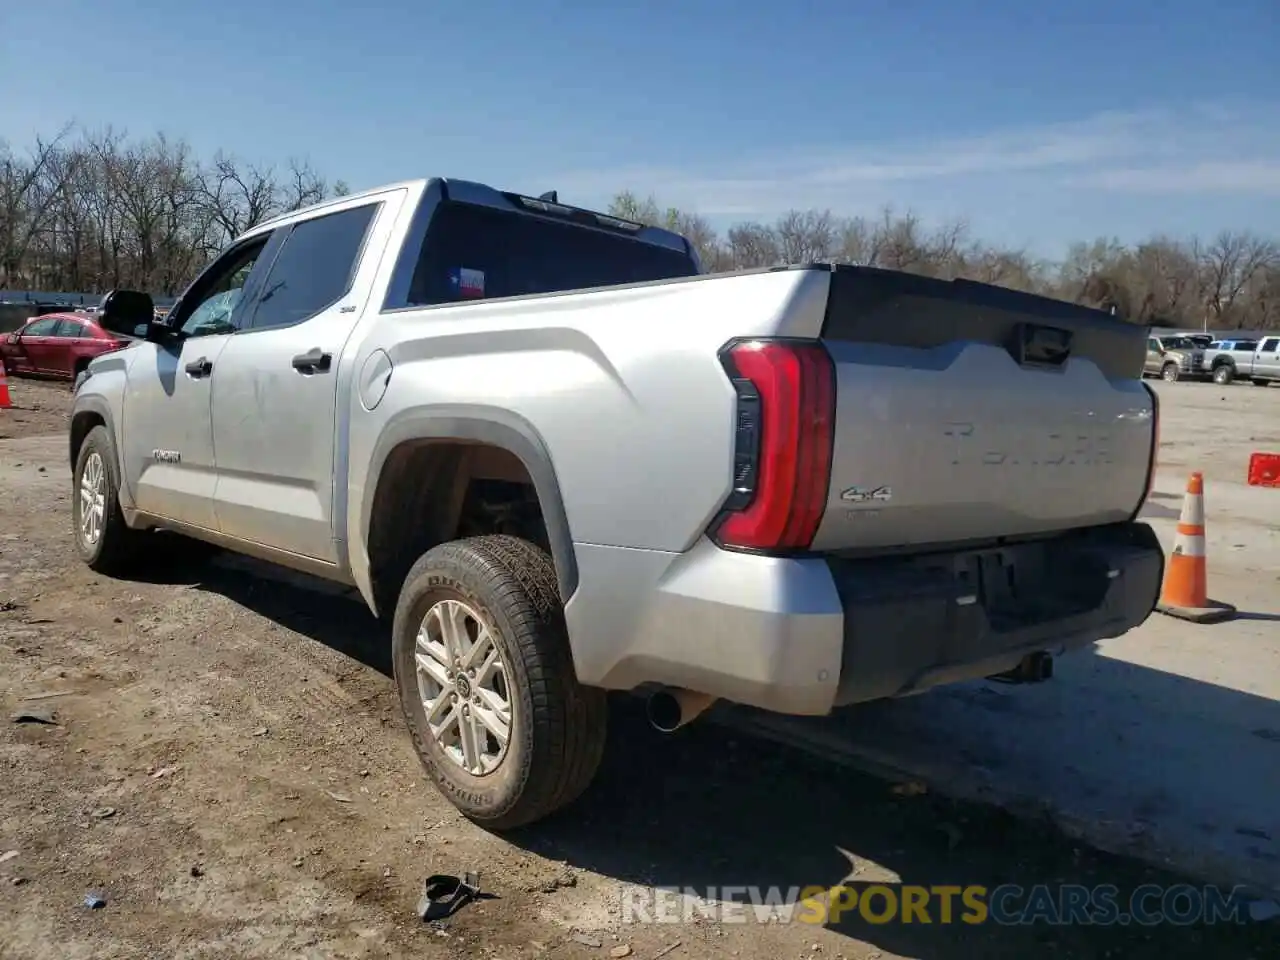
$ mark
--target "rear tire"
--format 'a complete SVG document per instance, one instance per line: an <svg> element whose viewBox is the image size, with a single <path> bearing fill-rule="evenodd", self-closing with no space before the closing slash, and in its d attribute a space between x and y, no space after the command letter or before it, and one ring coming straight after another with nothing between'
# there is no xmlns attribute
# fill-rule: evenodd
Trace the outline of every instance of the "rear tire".
<svg viewBox="0 0 1280 960"><path fill-rule="evenodd" d="M1161 377L1163 381L1172 383L1178 380L1180 371L1178 365L1174 363L1169 363L1162 366Z"/></svg>
<svg viewBox="0 0 1280 960"><path fill-rule="evenodd" d="M402 587L393 622L393 666L402 709L421 762L441 792L465 817L490 830L508 830L540 820L576 800L591 782L602 759L607 729L607 698L604 690L582 686L576 680L553 562L546 552L527 541L507 535L490 535L444 543L427 552L411 567Z"/></svg>
<svg viewBox="0 0 1280 960"><path fill-rule="evenodd" d="M81 559L94 571L112 576L127 572L137 561L146 533L131 529L126 525L118 499L120 484L114 445L106 426L99 425L90 430L80 448L73 473L72 507L73 529Z"/></svg>
<svg viewBox="0 0 1280 960"><path fill-rule="evenodd" d="M1223 364L1213 370L1213 380L1216 384L1223 385L1228 385L1234 380L1234 369L1228 364Z"/></svg>

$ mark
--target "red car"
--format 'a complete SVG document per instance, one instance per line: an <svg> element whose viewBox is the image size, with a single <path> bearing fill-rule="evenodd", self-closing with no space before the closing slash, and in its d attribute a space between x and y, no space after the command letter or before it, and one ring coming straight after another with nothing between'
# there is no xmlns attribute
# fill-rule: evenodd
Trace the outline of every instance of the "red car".
<svg viewBox="0 0 1280 960"><path fill-rule="evenodd" d="M12 333L0 334L0 356L8 373L24 373L72 379L96 356L121 348L128 343L128 339L106 331L88 316L74 313L45 314L34 318Z"/></svg>

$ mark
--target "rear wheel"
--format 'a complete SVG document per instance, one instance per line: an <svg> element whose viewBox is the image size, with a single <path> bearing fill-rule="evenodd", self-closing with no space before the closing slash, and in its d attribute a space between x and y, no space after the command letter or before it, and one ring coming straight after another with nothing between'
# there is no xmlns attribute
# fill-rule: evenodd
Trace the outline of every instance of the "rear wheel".
<svg viewBox="0 0 1280 960"><path fill-rule="evenodd" d="M1223 385L1230 384L1234 378L1234 371L1230 364L1223 364L1214 369L1213 374L1213 381L1218 384Z"/></svg>
<svg viewBox="0 0 1280 960"><path fill-rule="evenodd" d="M1174 382L1178 380L1179 376L1179 366L1175 363L1168 363L1163 366L1161 373L1162 379L1166 382Z"/></svg>
<svg viewBox="0 0 1280 960"><path fill-rule="evenodd" d="M604 690L582 686L576 681L553 563L545 551L524 540L506 535L489 535L446 543L427 551L411 568L401 592L393 623L393 665L401 704L418 756L439 790L468 818L492 830L512 829L543 818L575 800L589 785L602 759L607 725L607 702Z"/></svg>

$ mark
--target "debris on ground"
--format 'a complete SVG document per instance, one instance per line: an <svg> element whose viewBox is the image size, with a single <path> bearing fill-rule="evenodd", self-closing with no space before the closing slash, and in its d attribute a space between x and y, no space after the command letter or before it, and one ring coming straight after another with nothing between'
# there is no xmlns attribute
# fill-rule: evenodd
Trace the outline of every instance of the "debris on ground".
<svg viewBox="0 0 1280 960"><path fill-rule="evenodd" d="M19 850L9 850L0 855L0 863L4 863L17 858L19 855Z"/></svg>
<svg viewBox="0 0 1280 960"><path fill-rule="evenodd" d="M75 695L80 691L72 690L63 690L59 691L44 691L39 693L24 695L21 699L23 703L67 696Z"/></svg>
<svg viewBox="0 0 1280 960"><path fill-rule="evenodd" d="M257 737L261 737L267 735L269 731L267 727L263 726L258 728L254 730L252 736Z"/></svg>
<svg viewBox="0 0 1280 960"><path fill-rule="evenodd" d="M45 725L56 725L56 712L49 709L33 706L22 707L10 717L11 721L15 723L33 723Z"/></svg>
<svg viewBox="0 0 1280 960"><path fill-rule="evenodd" d="M96 819L107 819L113 817L116 812L115 808L107 806L94 809L91 813L90 816Z"/></svg>
<svg viewBox="0 0 1280 960"><path fill-rule="evenodd" d="M84 897L83 904L89 909L99 909L104 908L107 904L104 893L90 892Z"/></svg>
<svg viewBox="0 0 1280 960"><path fill-rule="evenodd" d="M336 802L349 804L353 802L353 799L347 795L326 790L327 795Z"/></svg>
<svg viewBox="0 0 1280 960"><path fill-rule="evenodd" d="M478 874L469 870L460 876L441 874L430 876L424 882L423 892L420 897L417 906L417 912L420 918L427 921L438 921L450 916L467 903L481 895Z"/></svg>
<svg viewBox="0 0 1280 960"><path fill-rule="evenodd" d="M677 940L657 951L654 955L653 960L659 960L682 945L682 941Z"/></svg>
<svg viewBox="0 0 1280 960"><path fill-rule="evenodd" d="M610 956L614 958L624 958L628 956L632 953L631 947L627 944L620 944L610 949Z"/></svg>
<svg viewBox="0 0 1280 960"><path fill-rule="evenodd" d="M595 948L600 948L603 944L602 940L584 933L575 932L570 935L571 940L582 945Z"/></svg>

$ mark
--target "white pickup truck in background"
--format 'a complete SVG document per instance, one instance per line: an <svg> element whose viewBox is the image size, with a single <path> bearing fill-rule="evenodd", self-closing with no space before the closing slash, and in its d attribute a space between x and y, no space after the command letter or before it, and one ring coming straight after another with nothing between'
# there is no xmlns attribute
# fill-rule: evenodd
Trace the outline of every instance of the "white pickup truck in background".
<svg viewBox="0 0 1280 960"><path fill-rule="evenodd" d="M1225 339L1213 342L1206 348L1204 366L1211 370L1214 382L1225 385L1237 379L1250 381L1259 386L1266 386L1273 382L1280 382L1280 335L1270 335L1255 339Z"/></svg>

